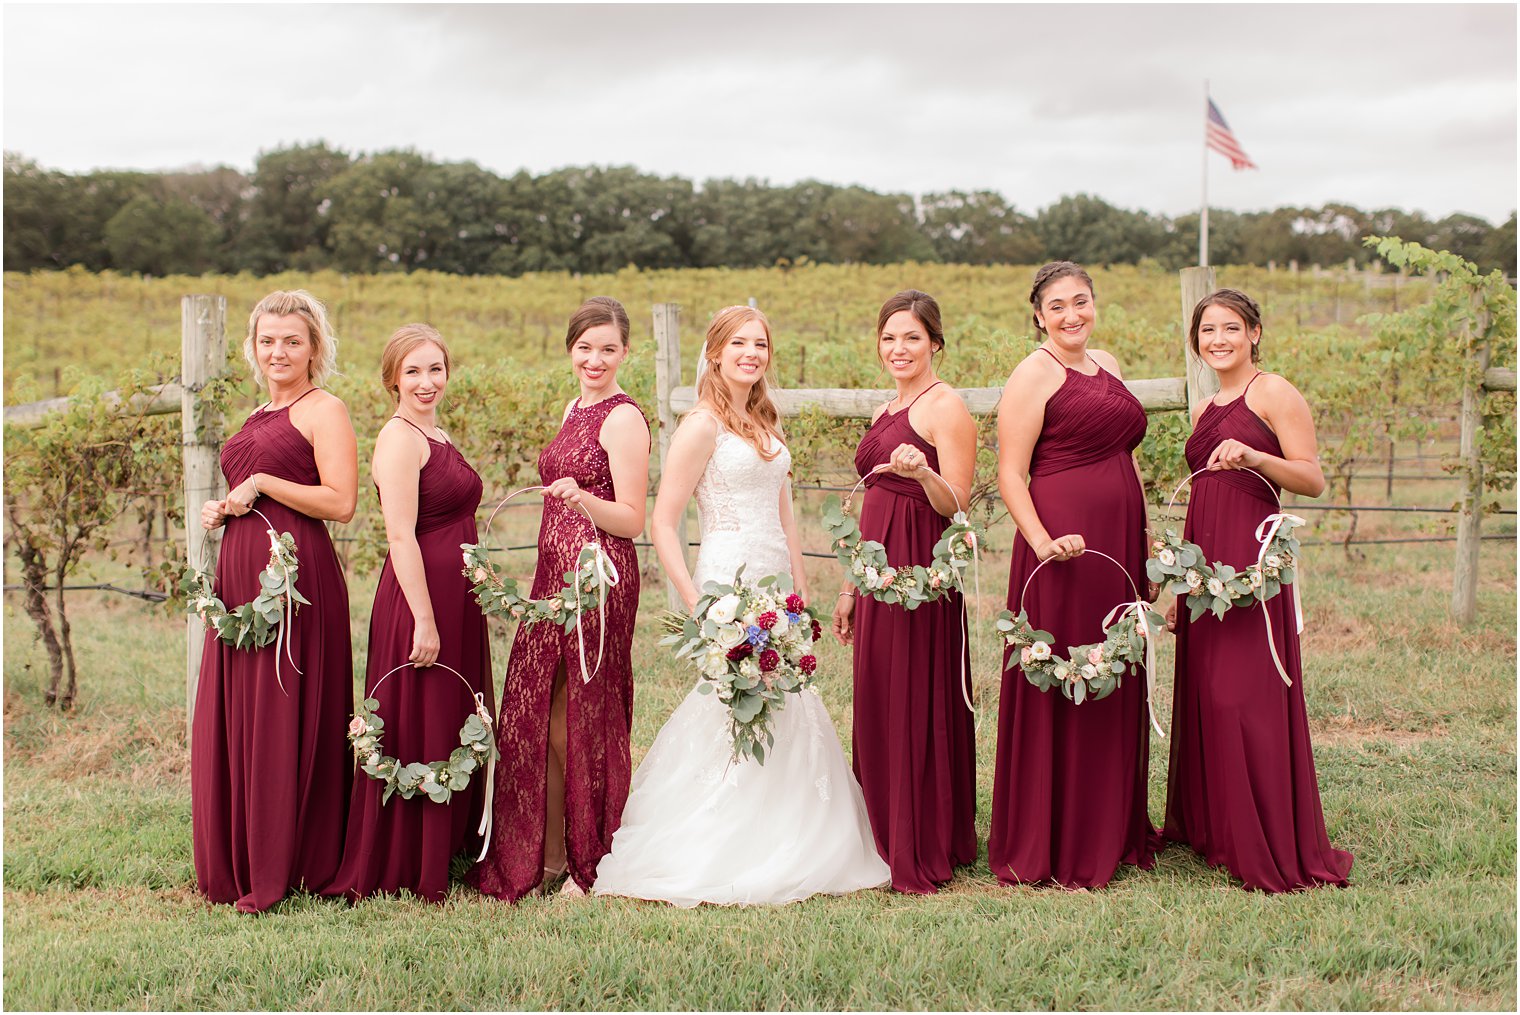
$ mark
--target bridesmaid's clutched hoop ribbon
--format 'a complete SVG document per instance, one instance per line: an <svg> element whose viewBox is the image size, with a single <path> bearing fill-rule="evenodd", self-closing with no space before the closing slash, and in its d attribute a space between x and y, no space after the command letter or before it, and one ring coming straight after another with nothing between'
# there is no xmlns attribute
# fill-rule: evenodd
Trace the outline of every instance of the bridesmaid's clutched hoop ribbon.
<svg viewBox="0 0 1520 1015"><path fill-rule="evenodd" d="M848 581L862 593L881 603L899 605L908 611L956 591L962 592L962 634L966 638L967 615L964 594L964 572L971 567L979 596L979 551L982 536L970 521L953 486L926 464L917 466L945 486L956 503L956 511L934 548L931 564L894 566L889 562L882 542L863 539L857 520L849 513L854 497L870 476L892 469L890 463L881 463L862 476L842 502L830 495L823 508L823 520ZM964 655L962 659L962 693L966 707L974 713Z"/></svg>
<svg viewBox="0 0 1520 1015"><path fill-rule="evenodd" d="M600 668L605 650L606 605L609 592L619 582L619 572L599 541L594 520L584 505L578 505L591 523L591 538L580 551L575 570L564 574L564 587L552 597L536 600L520 594L515 578L501 576L490 559L487 547L493 519L507 503L521 494L547 488L541 484L516 490L500 501L488 519L481 543L461 544L464 565L463 574L473 582L472 592L485 615L518 620L526 624L548 621L562 627L567 633L573 628L577 634L583 682L589 682ZM588 668L582 619L591 610L599 610L597 665Z"/></svg>
<svg viewBox="0 0 1520 1015"><path fill-rule="evenodd" d="M477 830L484 838L479 860L485 855L490 839L495 763L499 757L492 732L493 720L480 692L474 691L464 676L447 664L434 662L428 669L442 669L454 674L473 697L474 707L459 730L460 745L445 761L403 763L397 758L382 754L382 741L385 725L378 713L379 703L376 697L380 687L393 673L416 664L406 662L386 672L374 685L355 713L348 727L348 738L354 750L356 763L368 776L385 784L382 806L396 793L406 800L421 792L434 803L447 804L453 794L467 788L475 771L484 764L487 774L482 818Z"/></svg>
<svg viewBox="0 0 1520 1015"><path fill-rule="evenodd" d="M1029 585L1041 569L1059 558L1050 557L1039 563L1029 575L1020 591L1018 615L1006 610L1000 612L995 623L1006 644L1015 649L1005 668L1021 665L1027 680L1043 692L1057 686L1065 696L1079 706L1084 700L1105 698L1121 685L1122 677L1135 665L1144 665L1147 685L1147 709L1152 727L1160 737L1165 735L1154 713L1155 662L1154 641L1164 626L1164 619L1146 602L1123 566L1108 554L1089 548L1082 555L1095 554L1113 563L1124 574L1134 594L1134 601L1118 604L1104 617L1102 642L1070 647L1065 658L1055 653L1052 634L1032 628L1025 606Z"/></svg>
<svg viewBox="0 0 1520 1015"><path fill-rule="evenodd" d="M1230 609L1247 607L1255 601L1264 604L1297 580L1302 583L1300 549L1294 530L1306 523L1302 517L1284 512L1276 488L1256 470L1242 469L1261 480L1277 501L1279 510L1264 518L1253 535L1260 546L1256 562L1239 571L1221 562L1208 563L1201 548L1185 539L1172 527L1152 544L1152 554L1146 565L1148 576L1180 597L1185 594L1191 621L1196 621L1207 610L1221 620ZM1270 617L1263 607L1269 647L1275 666L1286 685L1292 683L1279 656ZM1179 494L1194 478L1209 471L1205 469L1192 473L1179 484L1168 503L1167 516L1171 517ZM1294 595L1295 621L1299 634L1303 629L1301 591Z"/></svg>
<svg viewBox="0 0 1520 1015"><path fill-rule="evenodd" d="M299 676L302 672L293 659L287 635L297 604L310 604L295 588L299 571L294 538L289 532L279 534L266 516L255 508L251 508L265 523L270 542L270 559L260 576L260 591L254 600L230 610L215 593L208 560L197 566L187 564L181 576L180 588L187 600L187 612L195 612L221 641L239 650L258 650L276 642L275 674L281 691L288 695L280 675L281 650Z"/></svg>

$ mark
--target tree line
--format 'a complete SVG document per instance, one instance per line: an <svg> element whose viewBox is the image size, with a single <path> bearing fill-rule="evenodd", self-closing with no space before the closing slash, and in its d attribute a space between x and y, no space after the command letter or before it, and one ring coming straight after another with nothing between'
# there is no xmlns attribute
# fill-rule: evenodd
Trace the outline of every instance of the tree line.
<svg viewBox="0 0 1520 1015"><path fill-rule="evenodd" d="M469 162L441 163L410 149L353 155L320 142L260 153L251 176L230 167L166 172L107 171L73 174L47 169L15 152L4 155L4 267L13 272L81 267L147 275L334 270L362 273L424 269L457 274L517 275L535 271L610 272L632 265L643 268L754 267L803 262L880 264L907 261L978 264L1030 264L1061 257L1095 265L1152 261L1173 269L1197 262L1198 213L1172 217L1116 207L1090 194L1069 195L1031 215L993 191L948 191L917 196L809 180L783 187L752 179L691 180L643 173L631 167L569 167L545 173L501 176ZM1335 203L1257 212L1210 211L1210 260L1219 264L1365 264L1373 257L1360 241L1368 234L1400 236L1515 275L1516 215L1497 227L1476 216L1455 213L1439 220L1393 208L1368 211Z"/></svg>

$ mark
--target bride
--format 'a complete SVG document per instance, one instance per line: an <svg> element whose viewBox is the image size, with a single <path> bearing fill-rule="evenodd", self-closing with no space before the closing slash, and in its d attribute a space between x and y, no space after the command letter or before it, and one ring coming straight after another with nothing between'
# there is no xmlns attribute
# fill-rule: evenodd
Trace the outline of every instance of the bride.
<svg viewBox="0 0 1520 1015"><path fill-rule="evenodd" d="M666 901L686 908L700 904L781 904L820 893L837 895L887 884L891 874L875 848L859 785L845 760L835 728L816 690L790 694L774 720L775 741L763 763L733 760L726 707L716 697L693 689L664 725L634 776L620 827L599 866L593 893ZM742 564L747 578L789 573L804 600L809 595L790 499L790 455L779 434L779 416L764 379L771 356L770 326L758 309L735 305L718 312L708 331L698 383L698 404L674 433L651 520L652 540L664 570L690 611L704 582L730 580ZM701 542L694 576L688 574L675 527L694 491L700 511Z"/></svg>

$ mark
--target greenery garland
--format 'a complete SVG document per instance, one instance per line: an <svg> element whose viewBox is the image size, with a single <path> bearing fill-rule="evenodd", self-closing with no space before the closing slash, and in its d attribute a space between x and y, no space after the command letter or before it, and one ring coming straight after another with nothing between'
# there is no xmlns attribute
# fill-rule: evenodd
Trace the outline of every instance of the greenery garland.
<svg viewBox="0 0 1520 1015"><path fill-rule="evenodd" d="M491 561L485 543L461 544L464 565L463 574L473 582L472 592L485 615L518 620L526 624L547 621L560 626L568 633L584 613L595 611L605 602L612 587L617 581L616 569L598 544L592 543L582 547L575 570L565 572L563 588L553 596L536 600L522 594L515 578L501 576Z"/></svg>
<svg viewBox="0 0 1520 1015"><path fill-rule="evenodd" d="M1054 637L1046 631L1034 629L1023 609L1015 616L1008 610L1000 611L995 625L1007 645L1015 648L1004 669L1020 666L1029 682L1044 692L1058 686L1067 698L1080 705L1084 700L1105 698L1121 685L1122 678L1130 668L1147 662L1147 641L1156 637L1164 623L1148 604L1143 609L1127 603L1118 619L1105 625L1102 642L1070 647L1065 657L1056 654L1053 648Z"/></svg>
<svg viewBox="0 0 1520 1015"><path fill-rule="evenodd" d="M1292 531L1304 522L1286 514L1262 553L1259 561L1239 570L1222 562L1206 563L1201 547L1183 539L1173 528L1166 529L1163 537L1152 542L1153 555L1147 560L1147 574L1152 581L1164 584L1167 589L1180 597L1185 596L1193 622L1208 610L1221 620L1229 610L1273 599L1283 587L1294 582L1301 544Z"/></svg>
<svg viewBox="0 0 1520 1015"><path fill-rule="evenodd" d="M453 793L467 790L474 771L499 758L492 733L492 719L480 695L475 694L475 707L459 730L460 745L445 761L402 763L399 759L383 753L384 720L377 714L380 703L373 697L365 698L350 721L347 735L361 770L384 785L383 806L395 793L408 800L420 792L436 803L448 803ZM391 670L376 683L373 694L385 679L408 663ZM446 669L465 680L457 671L441 663L433 664ZM492 805L488 799L485 806L489 809Z"/></svg>
<svg viewBox="0 0 1520 1015"><path fill-rule="evenodd" d="M838 496L830 496L824 505L823 522L848 580L864 594L880 602L900 605L909 610L942 597L953 591L963 591L965 570L971 564L980 542L980 533L969 521L964 511L957 511L933 549L933 561L928 565L908 565L895 567L889 563L883 543L863 539L856 519L844 511Z"/></svg>
<svg viewBox="0 0 1520 1015"><path fill-rule="evenodd" d="M298 567L295 541L289 532L277 535L272 527L267 530L270 540L270 560L260 575L260 592L255 599L232 610L215 594L213 578L205 569L187 564L182 573L180 587L187 600L187 611L197 613L208 628L215 630L220 640L236 649L254 650L263 648L276 641L287 614L287 607L310 602L296 590Z"/></svg>

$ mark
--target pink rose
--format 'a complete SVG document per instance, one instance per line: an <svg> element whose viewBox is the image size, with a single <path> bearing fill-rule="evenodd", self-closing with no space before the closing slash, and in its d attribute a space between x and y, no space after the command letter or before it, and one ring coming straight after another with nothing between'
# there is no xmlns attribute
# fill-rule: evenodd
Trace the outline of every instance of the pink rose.
<svg viewBox="0 0 1520 1015"><path fill-rule="evenodd" d="M1098 665L1102 660L1102 650L1101 646L1096 646L1087 653L1088 662L1094 665Z"/></svg>
<svg viewBox="0 0 1520 1015"><path fill-rule="evenodd" d="M1020 650L1020 660L1022 665L1028 666L1031 661L1031 652L1030 647L1026 646Z"/></svg>
<svg viewBox="0 0 1520 1015"><path fill-rule="evenodd" d="M482 567L476 567L472 574L472 579L475 584L480 584L485 582L488 576L486 570Z"/></svg>
<svg viewBox="0 0 1520 1015"><path fill-rule="evenodd" d="M355 737L363 735L367 730L367 725L362 717L356 716L352 719L347 731L351 737Z"/></svg>

